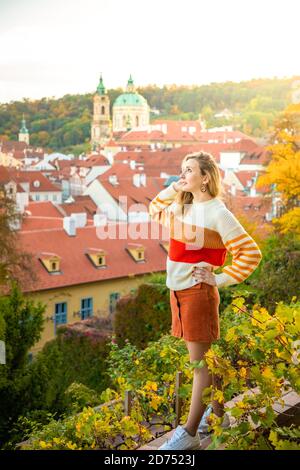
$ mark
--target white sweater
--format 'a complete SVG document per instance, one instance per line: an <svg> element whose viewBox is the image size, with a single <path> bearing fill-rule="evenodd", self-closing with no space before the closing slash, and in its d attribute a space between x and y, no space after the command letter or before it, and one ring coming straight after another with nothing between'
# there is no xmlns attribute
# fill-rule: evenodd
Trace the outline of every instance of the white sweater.
<svg viewBox="0 0 300 470"><path fill-rule="evenodd" d="M150 218L169 228L170 240L167 262L167 288L174 290L181 290L191 287L199 282L192 277L193 266L211 266L215 268L224 265L227 251L233 254L232 264L224 267L221 274L214 274L217 287L222 287L243 282L256 269L262 258L261 251L256 243L245 230L233 214L228 210L223 202L217 198L202 202L191 204L183 216L181 206L174 201L177 192L172 185L161 191L151 202L149 208Z"/></svg>

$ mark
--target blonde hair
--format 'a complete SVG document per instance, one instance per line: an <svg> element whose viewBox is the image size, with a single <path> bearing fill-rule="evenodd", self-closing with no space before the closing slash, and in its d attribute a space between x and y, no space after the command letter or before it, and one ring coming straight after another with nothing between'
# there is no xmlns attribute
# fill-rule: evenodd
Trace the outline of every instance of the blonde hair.
<svg viewBox="0 0 300 470"><path fill-rule="evenodd" d="M182 163L190 159L194 159L198 162L200 170L201 175L203 176L207 174L209 175L209 180L207 185L206 185L208 193L214 198L219 198L217 199L223 200L224 196L224 191L222 186L220 172L214 157L210 154L204 151L200 151L186 155L183 160ZM191 204L193 201L193 197L192 193L184 191L179 191L178 195L177 195L175 200L179 205L183 206L186 204Z"/></svg>

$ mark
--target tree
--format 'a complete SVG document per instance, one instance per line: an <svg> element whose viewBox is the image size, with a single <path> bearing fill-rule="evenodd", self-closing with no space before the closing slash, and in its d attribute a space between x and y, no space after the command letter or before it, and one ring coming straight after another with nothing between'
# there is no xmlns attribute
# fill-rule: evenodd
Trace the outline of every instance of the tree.
<svg viewBox="0 0 300 470"><path fill-rule="evenodd" d="M6 195L6 191L3 185L0 185L0 244L1 248L0 255L0 293L7 293L7 289L11 281L18 280L20 284L29 282L29 280L35 280L35 276L31 264L31 255L22 251L19 244L19 240L17 228L20 222L21 217L16 208L14 200Z"/></svg>
<svg viewBox="0 0 300 470"><path fill-rule="evenodd" d="M263 257L260 264L248 281L249 285L255 289L257 297L256 300L260 303L272 313L275 312L276 304L281 301L288 303L299 290L300 251L300 239L293 233L286 234L274 233L267 238L263 245Z"/></svg>
<svg viewBox="0 0 300 470"><path fill-rule="evenodd" d="M43 316L46 306L39 302L36 304L31 300L24 298L17 283L13 282L10 296L4 296L0 297L0 316L1 320L4 324L4 339L6 351L6 363L0 367L0 441L6 440L9 431L10 425L18 416L24 405L23 400L24 392L27 388L26 369L28 362L28 353L30 349L40 338L43 327Z"/></svg>
<svg viewBox="0 0 300 470"><path fill-rule="evenodd" d="M300 195L300 104L292 104L286 108L276 124L274 134L272 138L272 144L268 148L271 153L271 160L266 169L266 173L260 176L257 183L257 187L270 184L275 185L277 191L281 194L283 207L280 217L273 220L274 224L281 233L285 233L288 228L292 227L296 234L300 235L300 219L299 215Z"/></svg>

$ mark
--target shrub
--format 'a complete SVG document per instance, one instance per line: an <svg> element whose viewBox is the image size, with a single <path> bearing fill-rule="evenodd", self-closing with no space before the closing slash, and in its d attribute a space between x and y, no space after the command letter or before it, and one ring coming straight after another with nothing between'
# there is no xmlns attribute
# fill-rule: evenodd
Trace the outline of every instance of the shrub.
<svg viewBox="0 0 300 470"><path fill-rule="evenodd" d="M154 283L144 284L139 287L137 292L134 296L123 298L118 302L114 321L114 330L118 344L121 346L125 346L125 340L128 339L131 343L139 348L143 348L147 346L148 342L158 340L161 335L169 332L171 325L171 315L169 301L169 290L164 284Z"/></svg>

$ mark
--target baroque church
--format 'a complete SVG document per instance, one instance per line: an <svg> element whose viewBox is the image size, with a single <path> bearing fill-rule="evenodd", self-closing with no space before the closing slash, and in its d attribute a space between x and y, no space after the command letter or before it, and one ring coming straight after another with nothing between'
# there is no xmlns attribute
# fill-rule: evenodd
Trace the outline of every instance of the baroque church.
<svg viewBox="0 0 300 470"><path fill-rule="evenodd" d="M112 108L112 122L110 118L110 101L103 82L102 74L97 89L93 99L93 119L91 129L91 139L92 149L96 149L99 145L103 144L109 140L114 132L125 132L134 129L144 129L149 125L150 119L150 109L146 99L136 91L132 77L129 78L125 92L118 96L114 102Z"/></svg>

